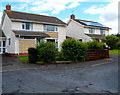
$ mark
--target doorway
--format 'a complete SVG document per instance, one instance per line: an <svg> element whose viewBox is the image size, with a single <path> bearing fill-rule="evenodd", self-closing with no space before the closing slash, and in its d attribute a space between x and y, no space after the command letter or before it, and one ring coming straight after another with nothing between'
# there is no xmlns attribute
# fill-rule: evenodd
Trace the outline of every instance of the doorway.
<svg viewBox="0 0 120 95"><path fill-rule="evenodd" d="M2 54L6 52L6 41L4 41L0 40L0 54Z"/></svg>

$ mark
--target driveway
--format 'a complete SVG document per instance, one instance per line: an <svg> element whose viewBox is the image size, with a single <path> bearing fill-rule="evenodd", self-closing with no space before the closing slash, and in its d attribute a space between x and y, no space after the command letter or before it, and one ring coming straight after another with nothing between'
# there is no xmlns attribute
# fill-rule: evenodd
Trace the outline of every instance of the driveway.
<svg viewBox="0 0 120 95"><path fill-rule="evenodd" d="M110 59L104 59L103 63L104 62L106 62L106 64L100 63L102 64L98 65L98 62L102 62L101 60L93 61L89 61L92 62L97 62L97 63L83 68L79 67L80 65L77 67L76 65L78 64L67 64L69 68L65 68L59 69L64 65L58 67L51 65L53 66L46 66L45 70L44 68L32 69L16 70L10 71L6 71L2 73L3 75L2 79L3 81L3 93L62 93L60 92L67 93L74 93L72 92L79 93L117 93L118 91L118 66L117 61L118 63L118 57L112 54ZM90 63L88 62L84 62L87 64ZM71 67L73 66L74 68Z"/></svg>

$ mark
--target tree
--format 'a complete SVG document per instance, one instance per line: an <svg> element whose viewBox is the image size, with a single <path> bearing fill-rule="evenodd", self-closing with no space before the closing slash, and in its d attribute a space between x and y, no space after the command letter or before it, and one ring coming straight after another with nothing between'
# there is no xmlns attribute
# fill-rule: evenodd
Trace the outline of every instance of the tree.
<svg viewBox="0 0 120 95"><path fill-rule="evenodd" d="M118 41L118 37L114 35L109 35L107 36L103 38L102 37L102 42L106 43L110 48L111 49L115 49L116 48L116 44Z"/></svg>

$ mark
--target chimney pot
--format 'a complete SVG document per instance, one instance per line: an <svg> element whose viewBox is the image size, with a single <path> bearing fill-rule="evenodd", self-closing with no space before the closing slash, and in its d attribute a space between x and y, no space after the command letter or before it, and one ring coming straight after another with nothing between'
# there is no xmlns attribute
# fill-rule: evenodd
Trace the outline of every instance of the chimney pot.
<svg viewBox="0 0 120 95"><path fill-rule="evenodd" d="M75 15L73 13L70 17L71 19L75 19Z"/></svg>
<svg viewBox="0 0 120 95"><path fill-rule="evenodd" d="M7 4L9 5L6 5L6 10L11 10L11 5Z"/></svg>

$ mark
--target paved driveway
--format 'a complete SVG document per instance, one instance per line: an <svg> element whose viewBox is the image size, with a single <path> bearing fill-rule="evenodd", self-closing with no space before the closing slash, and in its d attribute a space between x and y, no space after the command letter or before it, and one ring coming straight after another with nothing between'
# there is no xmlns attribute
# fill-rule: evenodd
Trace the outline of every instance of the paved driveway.
<svg viewBox="0 0 120 95"><path fill-rule="evenodd" d="M18 70L6 72L3 72L3 93L56 93L67 92L86 93L97 93L101 92L114 93L118 92L118 66L117 62L118 60L117 56L112 55L110 59L104 62L110 62L106 64L102 64L98 65L98 63L91 66L82 68L80 67L71 68L55 69L49 69L52 68L57 68L53 66L51 66L47 69L43 69L25 70ZM68 64L69 68L71 66L76 66L76 63L75 65L71 64L73 65ZM95 62L103 62L101 61L99 60Z"/></svg>

